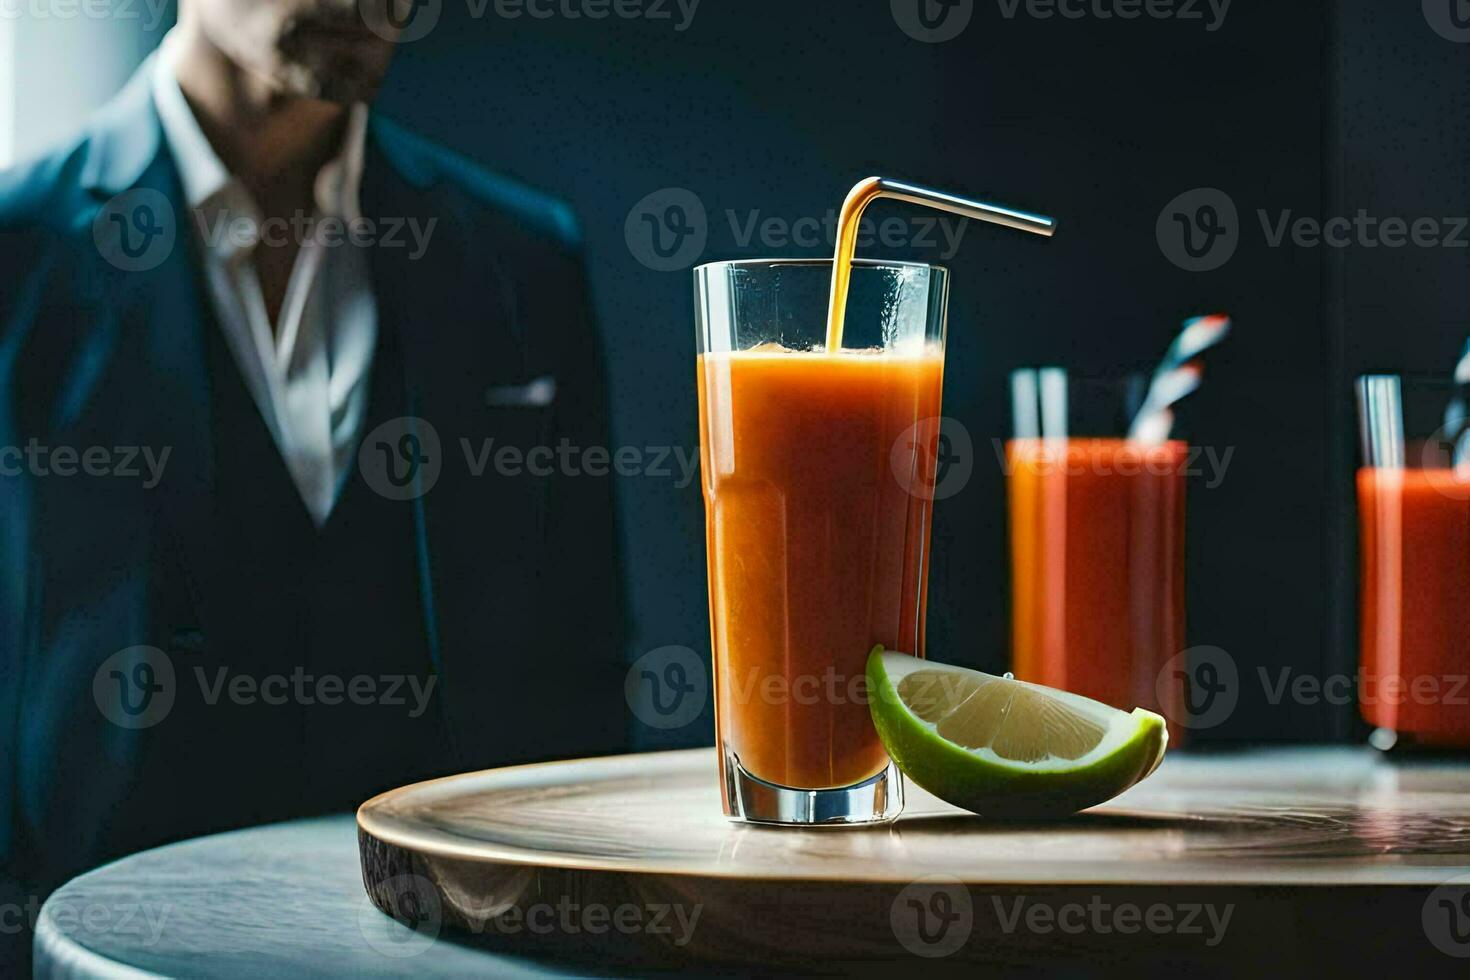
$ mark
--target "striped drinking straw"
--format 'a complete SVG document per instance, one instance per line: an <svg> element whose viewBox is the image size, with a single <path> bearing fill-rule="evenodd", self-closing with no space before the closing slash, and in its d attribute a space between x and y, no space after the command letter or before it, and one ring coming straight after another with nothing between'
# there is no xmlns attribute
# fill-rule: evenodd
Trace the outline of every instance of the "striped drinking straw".
<svg viewBox="0 0 1470 980"><path fill-rule="evenodd" d="M1229 332L1232 322L1227 316L1217 314L1191 318L1185 321L1183 328L1171 344L1151 377L1147 393L1129 429L1128 440L1148 445L1162 443L1168 439L1174 421L1173 406L1201 385L1203 369L1199 356L1220 342Z"/></svg>
<svg viewBox="0 0 1470 980"><path fill-rule="evenodd" d="M1454 393L1445 410L1444 429L1445 439L1453 445L1453 465L1456 471L1463 471L1470 467L1470 407L1466 407L1470 400L1470 340L1467 340L1453 375Z"/></svg>

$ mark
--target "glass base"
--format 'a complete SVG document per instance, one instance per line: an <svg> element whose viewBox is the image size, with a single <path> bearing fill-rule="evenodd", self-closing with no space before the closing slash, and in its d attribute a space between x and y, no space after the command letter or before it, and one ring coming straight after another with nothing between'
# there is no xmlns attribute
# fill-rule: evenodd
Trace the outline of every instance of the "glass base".
<svg viewBox="0 0 1470 980"><path fill-rule="evenodd" d="M744 769L733 752L726 751L724 760L726 816L735 821L765 825L819 827L858 826L890 822L899 816L903 808L903 783L901 773L892 762L876 775L852 786L812 790L787 787L760 780Z"/></svg>
<svg viewBox="0 0 1470 980"><path fill-rule="evenodd" d="M1402 761L1457 760L1470 756L1470 739L1460 739L1442 736L1433 740L1428 740L1413 733L1380 727L1374 729L1368 738L1369 743L1384 758Z"/></svg>

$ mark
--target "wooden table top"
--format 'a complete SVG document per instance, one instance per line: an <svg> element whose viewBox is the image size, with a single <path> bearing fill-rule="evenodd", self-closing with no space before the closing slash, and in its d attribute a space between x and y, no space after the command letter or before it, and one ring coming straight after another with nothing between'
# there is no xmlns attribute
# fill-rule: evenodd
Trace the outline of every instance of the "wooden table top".
<svg viewBox="0 0 1470 980"><path fill-rule="evenodd" d="M552 964L455 943L444 937L414 932L382 915L364 894L351 815L339 815L206 836L138 853L77 877L47 898L36 923L34 969L37 978L132 980L155 977L226 978L445 978L488 977L521 980L587 976L586 969L562 972Z"/></svg>
<svg viewBox="0 0 1470 980"><path fill-rule="evenodd" d="M1042 896L1053 908L1106 895L1116 902L1229 902L1250 920L1260 942L1233 944L1237 959L1266 942L1312 952L1279 935L1282 921L1336 936L1339 950L1351 949L1354 928L1385 928L1389 914L1402 920L1395 944L1444 956L1433 939L1434 894L1458 901L1470 874L1470 765L1392 763L1364 749L1315 747L1171 756L1154 776L1111 803L1062 822L999 825L959 811L910 785L904 817L885 827L799 830L732 824L721 813L711 749L578 761L473 773L406 787L368 801L358 814L365 878L379 907L395 910L394 890L376 884L409 876L434 893L446 923L474 935L492 931L500 916L538 894L601 895L608 901L643 901L652 896L702 907L703 931L678 954L731 960L838 955L861 960L892 954L897 927L883 924L914 887L958 888L992 933L973 958L1006 961L1047 945L1044 933L1019 936L1003 910ZM742 928L775 909L796 921L823 922L827 935L815 943L808 930ZM1126 956L1140 949L1103 942L1103 953ZM1470 913L1466 911L1464 952L1470 956ZM630 956L647 955L646 940Z"/></svg>

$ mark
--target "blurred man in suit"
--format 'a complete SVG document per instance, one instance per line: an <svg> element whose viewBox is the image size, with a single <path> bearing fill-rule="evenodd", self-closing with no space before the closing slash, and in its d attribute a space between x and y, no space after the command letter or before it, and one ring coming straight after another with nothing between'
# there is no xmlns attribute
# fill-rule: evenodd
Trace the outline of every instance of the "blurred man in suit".
<svg viewBox="0 0 1470 980"><path fill-rule="evenodd" d="M556 464L555 446L607 446L603 368L573 216L563 204L490 174L369 111L410 4L368 23L353 0L187 0L160 50L71 146L0 176L0 607L0 902L24 904L76 873L128 851L214 830L352 807L368 795L406 781L465 768L619 749L622 740L621 627L609 482Z"/></svg>

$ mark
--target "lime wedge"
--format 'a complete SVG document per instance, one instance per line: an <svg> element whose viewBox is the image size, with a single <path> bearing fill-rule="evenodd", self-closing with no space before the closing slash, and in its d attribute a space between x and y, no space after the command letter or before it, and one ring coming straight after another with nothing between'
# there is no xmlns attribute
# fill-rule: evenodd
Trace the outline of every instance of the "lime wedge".
<svg viewBox="0 0 1470 980"><path fill-rule="evenodd" d="M1110 800L1151 773L1162 760L1168 738L1162 717L1142 709L1125 712L1072 693L883 650L880 645L872 650L867 665L871 715L887 751L906 776L938 798L985 816L1012 819L1064 815Z"/></svg>

